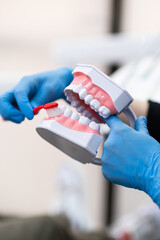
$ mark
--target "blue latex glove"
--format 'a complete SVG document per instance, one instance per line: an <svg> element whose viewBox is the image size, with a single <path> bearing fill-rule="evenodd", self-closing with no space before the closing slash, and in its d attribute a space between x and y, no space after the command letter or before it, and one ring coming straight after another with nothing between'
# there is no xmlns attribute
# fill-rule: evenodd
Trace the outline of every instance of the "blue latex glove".
<svg viewBox="0 0 160 240"><path fill-rule="evenodd" d="M72 81L73 77L72 73L72 69L66 68L63 68L56 70L25 77L11 90L5 93L0 96L0 114L3 119L13 121L11 122L19 123L23 121L26 116L30 121L33 117L33 108L46 103L51 102L59 98L63 98L63 91L66 86Z"/></svg>
<svg viewBox="0 0 160 240"><path fill-rule="evenodd" d="M141 117L137 119L136 124L135 130L123 123L119 118L115 116L111 116L105 121L111 129L108 139L105 141L104 146L102 158L102 170L104 177L113 183L141 190L149 194L152 199L160 206L160 144L153 138L149 135L147 127L147 121L145 117Z"/></svg>

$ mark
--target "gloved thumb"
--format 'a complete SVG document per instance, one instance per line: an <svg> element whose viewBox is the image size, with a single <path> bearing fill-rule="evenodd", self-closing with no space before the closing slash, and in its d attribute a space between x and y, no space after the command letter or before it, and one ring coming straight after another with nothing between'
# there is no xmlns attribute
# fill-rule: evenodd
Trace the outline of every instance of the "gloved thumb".
<svg viewBox="0 0 160 240"><path fill-rule="evenodd" d="M135 129L139 132L146 134L150 135L149 134L147 126L147 121L146 117L142 116L140 117L136 120L136 122Z"/></svg>
<svg viewBox="0 0 160 240"><path fill-rule="evenodd" d="M115 115L113 115L111 116L106 119L104 119L104 120L111 129L117 126L121 127L124 123Z"/></svg>
<svg viewBox="0 0 160 240"><path fill-rule="evenodd" d="M31 100L31 104L33 108L34 108L40 105L48 103L52 100L53 97L49 95L52 95L48 93L49 92L41 89L36 93L36 94Z"/></svg>

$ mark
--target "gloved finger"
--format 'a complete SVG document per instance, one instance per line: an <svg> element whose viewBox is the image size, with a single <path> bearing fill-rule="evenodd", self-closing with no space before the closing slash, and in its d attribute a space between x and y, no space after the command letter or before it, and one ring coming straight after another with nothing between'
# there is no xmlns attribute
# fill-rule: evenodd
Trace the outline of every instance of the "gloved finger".
<svg viewBox="0 0 160 240"><path fill-rule="evenodd" d="M135 129L139 132L146 134L150 135L149 134L147 126L147 121L146 117L142 116L140 117L136 120L136 122Z"/></svg>
<svg viewBox="0 0 160 240"><path fill-rule="evenodd" d="M19 115L14 117L13 115L10 119L10 121L11 121L18 124L22 122L22 120L23 122L25 117L23 115Z"/></svg>
<svg viewBox="0 0 160 240"><path fill-rule="evenodd" d="M13 93L10 92L8 93L4 96L1 98L0 105L0 115L1 115L3 119L12 121L12 117L16 118L17 117L23 119L24 119L24 117L22 113L12 105L12 103L14 99Z"/></svg>
<svg viewBox="0 0 160 240"><path fill-rule="evenodd" d="M117 116L113 115L111 116L106 119L104 119L107 124L111 129L118 126L124 126L124 124Z"/></svg>
<svg viewBox="0 0 160 240"><path fill-rule="evenodd" d="M35 95L32 99L31 102L32 107L34 108L40 105L50 102L55 100L56 96L54 96L54 92L53 89L49 88L51 89L40 89Z"/></svg>
<svg viewBox="0 0 160 240"><path fill-rule="evenodd" d="M30 120L34 117L32 107L29 100L29 95L32 95L36 90L36 85L32 79L33 78L32 76L27 78L22 79L18 85L16 87L14 93L15 98L18 106L22 113Z"/></svg>
<svg viewBox="0 0 160 240"><path fill-rule="evenodd" d="M30 120L33 119L33 111L30 103L29 100L28 95L27 97L26 92L24 96L23 94L25 93L23 92L24 93L20 92L16 92L15 95L16 100L19 108L24 115Z"/></svg>

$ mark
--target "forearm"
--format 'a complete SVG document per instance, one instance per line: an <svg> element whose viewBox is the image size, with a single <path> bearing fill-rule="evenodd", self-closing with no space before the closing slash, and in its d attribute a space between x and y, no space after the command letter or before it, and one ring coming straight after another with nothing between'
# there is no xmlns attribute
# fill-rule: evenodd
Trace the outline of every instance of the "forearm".
<svg viewBox="0 0 160 240"><path fill-rule="evenodd" d="M149 101L144 101L134 100L134 101L131 105L132 110L134 111L137 117L142 116L146 116L147 118L147 124L150 135L156 139L156 140L160 142L160 104L155 102ZM123 113L119 115L119 118L124 122L129 125L129 122L126 116Z"/></svg>
<svg viewBox="0 0 160 240"><path fill-rule="evenodd" d="M149 105L148 101L146 101L134 100L130 106L131 108L135 113L137 117L141 116L145 116L147 117L149 106ZM129 122L126 116L123 113L119 115L119 118L124 122L129 125Z"/></svg>
<svg viewBox="0 0 160 240"><path fill-rule="evenodd" d="M149 105L148 101L146 101L134 100L132 104L131 105L132 110L134 111L137 117L141 116L145 116L147 117L149 106Z"/></svg>

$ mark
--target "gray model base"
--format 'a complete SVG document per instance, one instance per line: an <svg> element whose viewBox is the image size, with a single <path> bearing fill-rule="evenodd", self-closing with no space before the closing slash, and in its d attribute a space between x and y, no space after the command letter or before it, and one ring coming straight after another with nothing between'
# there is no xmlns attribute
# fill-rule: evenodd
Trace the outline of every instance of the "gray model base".
<svg viewBox="0 0 160 240"><path fill-rule="evenodd" d="M52 131L42 127L37 127L36 130L41 137L54 146L72 158L83 163L91 163L99 165L101 164L98 158L97 160L94 155L85 148L84 148L77 144L73 142L68 140Z"/></svg>

